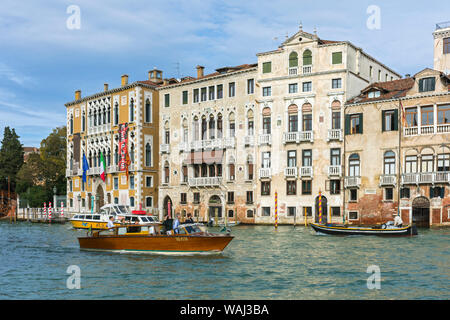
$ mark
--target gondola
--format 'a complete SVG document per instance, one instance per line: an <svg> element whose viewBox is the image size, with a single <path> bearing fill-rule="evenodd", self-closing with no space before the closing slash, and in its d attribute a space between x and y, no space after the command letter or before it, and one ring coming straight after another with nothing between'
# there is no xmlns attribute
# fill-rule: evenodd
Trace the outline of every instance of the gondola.
<svg viewBox="0 0 450 320"><path fill-rule="evenodd" d="M409 225L404 227L395 227L388 224L384 224L380 226L375 226L371 227L367 226L352 226L346 225L328 224L324 225L322 224L310 223L311 226L316 232L325 234L334 235L341 235L345 236L350 235L361 235L390 236L412 236L418 234L416 226Z"/></svg>

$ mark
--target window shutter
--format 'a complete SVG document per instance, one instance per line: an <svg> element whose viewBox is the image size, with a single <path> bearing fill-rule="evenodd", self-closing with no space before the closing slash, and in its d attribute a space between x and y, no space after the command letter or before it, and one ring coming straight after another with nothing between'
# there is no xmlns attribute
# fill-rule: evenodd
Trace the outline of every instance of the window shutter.
<svg viewBox="0 0 450 320"><path fill-rule="evenodd" d="M393 129L394 131L398 131L398 121L399 123L398 111L396 108L394 111L394 122Z"/></svg>
<svg viewBox="0 0 450 320"><path fill-rule="evenodd" d="M350 115L345 115L345 135L351 134L350 133Z"/></svg>
<svg viewBox="0 0 450 320"><path fill-rule="evenodd" d="M440 196L443 200L444 199L445 193L445 187L441 187L440 190Z"/></svg>
<svg viewBox="0 0 450 320"><path fill-rule="evenodd" d="M434 188L432 187L430 187L430 198L434 198Z"/></svg>
<svg viewBox="0 0 450 320"><path fill-rule="evenodd" d="M419 82L419 92L423 92L424 90L423 86L424 82L424 79L420 79Z"/></svg>
<svg viewBox="0 0 450 320"><path fill-rule="evenodd" d="M341 64L342 62L342 52L336 52L332 54L332 64Z"/></svg>
<svg viewBox="0 0 450 320"><path fill-rule="evenodd" d="M360 128L359 133L361 133L362 135L363 131L363 115L362 113L360 114L359 115Z"/></svg>
<svg viewBox="0 0 450 320"><path fill-rule="evenodd" d="M271 62L265 62L267 63L263 63L263 73L270 73L271 71Z"/></svg>
<svg viewBox="0 0 450 320"><path fill-rule="evenodd" d="M382 132L385 132L386 129L384 128L386 127L385 124L386 120L385 115L385 110L383 110L382 113Z"/></svg>

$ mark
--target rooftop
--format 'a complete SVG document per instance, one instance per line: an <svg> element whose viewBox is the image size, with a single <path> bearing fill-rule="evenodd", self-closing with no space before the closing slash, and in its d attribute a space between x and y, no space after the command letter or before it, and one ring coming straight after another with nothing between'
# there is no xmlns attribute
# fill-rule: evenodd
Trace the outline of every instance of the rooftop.
<svg viewBox="0 0 450 320"><path fill-rule="evenodd" d="M436 30L444 29L449 28L450 28L450 21L446 21L446 22L437 23L436 26Z"/></svg>

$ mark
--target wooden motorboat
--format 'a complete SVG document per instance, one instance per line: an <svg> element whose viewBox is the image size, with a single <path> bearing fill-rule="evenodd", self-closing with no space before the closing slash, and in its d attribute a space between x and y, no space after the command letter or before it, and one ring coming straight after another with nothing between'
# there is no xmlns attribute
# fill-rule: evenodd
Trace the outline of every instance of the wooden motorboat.
<svg viewBox="0 0 450 320"><path fill-rule="evenodd" d="M109 229L91 233L87 236L78 238L81 249L92 250L130 252L162 253L167 254L192 253L221 253L234 237L228 234L218 234L210 233L202 226L198 224L194 224L180 225L177 229L164 232L160 224L153 224L151 225L125 225L116 227Z"/></svg>
<svg viewBox="0 0 450 320"><path fill-rule="evenodd" d="M336 235L365 235L388 236L408 236L417 235L417 227L409 225L404 227L396 227L389 225L384 224L380 226L375 226L371 227L365 226L356 226L346 225L328 224L324 225L322 224L310 223L311 226L316 232L325 234Z"/></svg>
<svg viewBox="0 0 450 320"><path fill-rule="evenodd" d="M99 213L81 213L76 215L70 219L73 228L78 229L83 229L104 230L108 229L107 224L111 216L115 218L114 225L119 226L123 223L137 223L142 224L157 223L156 217L150 216L145 216L141 214L134 214L130 213L130 207L123 205L107 204L101 208Z"/></svg>

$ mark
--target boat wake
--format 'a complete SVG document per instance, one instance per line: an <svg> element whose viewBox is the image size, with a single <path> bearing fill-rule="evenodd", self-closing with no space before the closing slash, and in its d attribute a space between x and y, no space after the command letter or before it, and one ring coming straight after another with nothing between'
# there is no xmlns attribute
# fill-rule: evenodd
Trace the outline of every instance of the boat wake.
<svg viewBox="0 0 450 320"><path fill-rule="evenodd" d="M223 251L218 251L196 252L192 252L170 251L158 251L136 250L110 250L94 249L90 249L82 248L79 250L87 251L106 252L110 253L127 254L151 255L176 256L213 256L222 255Z"/></svg>

